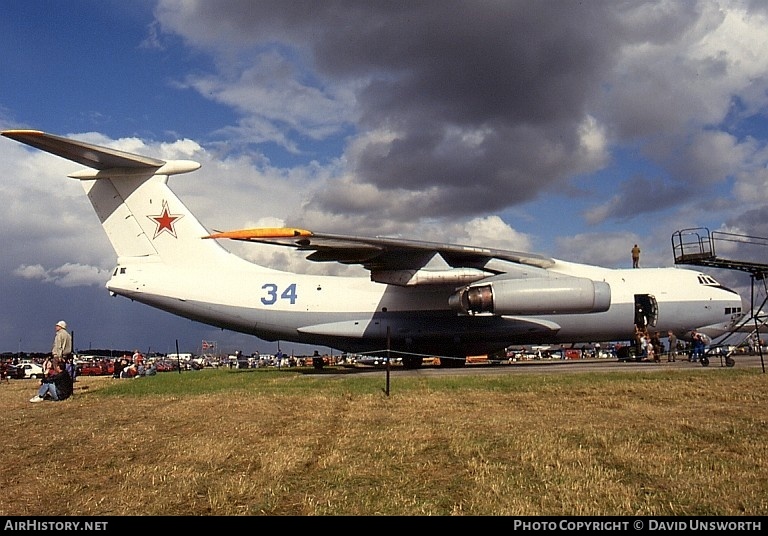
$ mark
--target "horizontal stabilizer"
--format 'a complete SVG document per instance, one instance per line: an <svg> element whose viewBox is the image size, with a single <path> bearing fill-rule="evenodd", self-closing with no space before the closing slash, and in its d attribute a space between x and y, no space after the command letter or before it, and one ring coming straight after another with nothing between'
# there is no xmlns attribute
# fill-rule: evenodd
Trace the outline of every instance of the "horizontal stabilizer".
<svg viewBox="0 0 768 536"><path fill-rule="evenodd" d="M199 163L188 160L163 160L104 147L35 130L5 130L1 135L88 167L76 171L68 176L79 180L121 264L126 259L141 259L141 268L133 267L128 270L123 264L119 275L127 275L119 283L112 279L110 290L118 294L122 284L133 291L137 274L147 269L149 259L156 264L160 261L166 265L187 266L191 259L233 258L219 244L199 239L209 233L167 185L168 176L193 171L200 167Z"/></svg>
<svg viewBox="0 0 768 536"><path fill-rule="evenodd" d="M115 168L158 168L164 165L166 161L134 154L61 137L36 130L9 130L2 132L2 135L20 142L91 168L101 170Z"/></svg>

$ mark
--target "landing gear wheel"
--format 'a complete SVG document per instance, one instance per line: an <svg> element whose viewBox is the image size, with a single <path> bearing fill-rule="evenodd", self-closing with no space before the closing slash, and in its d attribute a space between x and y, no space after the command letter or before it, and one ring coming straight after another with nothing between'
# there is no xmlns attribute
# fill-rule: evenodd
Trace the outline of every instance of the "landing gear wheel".
<svg viewBox="0 0 768 536"><path fill-rule="evenodd" d="M466 362L466 358L450 358L452 359L445 358L441 358L440 363L440 368L460 368L465 366Z"/></svg>
<svg viewBox="0 0 768 536"><path fill-rule="evenodd" d="M423 363L421 357L404 356L401 361L404 369L411 370L421 368Z"/></svg>
<svg viewBox="0 0 768 536"><path fill-rule="evenodd" d="M701 366L703 367L707 367L709 364L709 358L705 356L702 356L700 359Z"/></svg>
<svg viewBox="0 0 768 536"><path fill-rule="evenodd" d="M735 361L734 359L730 357L726 357L725 359L725 363L727 367L732 367L735 365Z"/></svg>

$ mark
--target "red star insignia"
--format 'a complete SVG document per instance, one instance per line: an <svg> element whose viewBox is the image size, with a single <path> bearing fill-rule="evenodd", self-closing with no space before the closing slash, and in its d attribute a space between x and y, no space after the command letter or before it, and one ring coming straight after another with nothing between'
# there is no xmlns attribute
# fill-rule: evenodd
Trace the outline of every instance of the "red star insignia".
<svg viewBox="0 0 768 536"><path fill-rule="evenodd" d="M175 238L177 237L174 227L175 221L183 217L183 215L172 215L169 210L167 201L164 200L162 204L162 211L160 215L154 216L147 216L154 221L157 227L154 234L153 239L163 232L167 232Z"/></svg>

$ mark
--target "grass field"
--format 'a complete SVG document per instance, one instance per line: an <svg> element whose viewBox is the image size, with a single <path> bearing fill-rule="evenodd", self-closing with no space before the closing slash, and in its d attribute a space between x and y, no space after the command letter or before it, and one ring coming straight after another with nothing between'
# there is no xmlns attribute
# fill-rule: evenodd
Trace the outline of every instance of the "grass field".
<svg viewBox="0 0 768 536"><path fill-rule="evenodd" d="M318 375L307 369L206 370L128 380L99 377L81 377L72 400L30 404L38 381L17 379L0 386L3 469L0 473L0 512L4 515L322 515L677 515L760 516L768 514L768 377L757 369L723 369L638 372L417 376L392 375L390 396L384 394L384 374L345 374L329 369Z"/></svg>

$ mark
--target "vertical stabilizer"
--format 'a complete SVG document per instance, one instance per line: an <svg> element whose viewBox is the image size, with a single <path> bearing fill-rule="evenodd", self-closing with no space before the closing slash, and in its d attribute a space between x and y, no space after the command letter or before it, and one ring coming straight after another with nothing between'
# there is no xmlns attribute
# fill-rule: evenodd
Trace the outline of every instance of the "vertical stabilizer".
<svg viewBox="0 0 768 536"><path fill-rule="evenodd" d="M101 171L98 179L81 179L84 188L119 259L156 256L167 264L186 264L207 259L226 252L217 244L210 244L211 241L201 239L209 233L167 185L168 176L148 173L106 176L109 172Z"/></svg>
<svg viewBox="0 0 768 536"><path fill-rule="evenodd" d="M11 130L2 132L4 136L89 167L69 176L80 180L119 259L136 258L152 258L171 264L197 262L227 253L217 242L202 239L208 232L167 185L168 176L197 170L200 163L182 160L166 161L91 144L34 130Z"/></svg>

